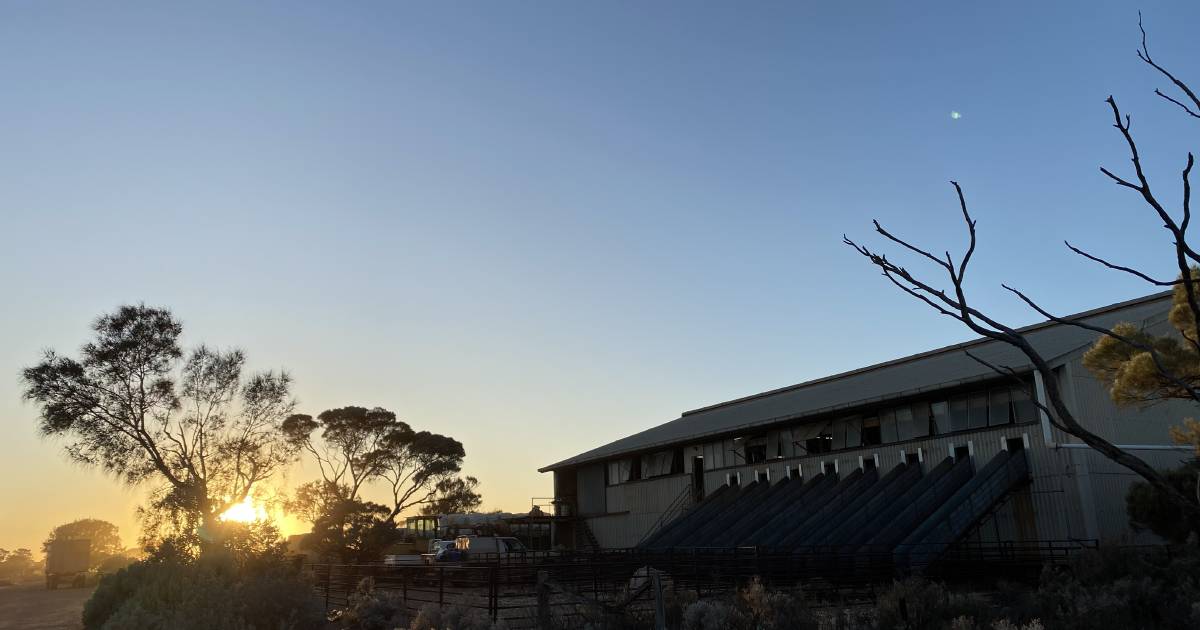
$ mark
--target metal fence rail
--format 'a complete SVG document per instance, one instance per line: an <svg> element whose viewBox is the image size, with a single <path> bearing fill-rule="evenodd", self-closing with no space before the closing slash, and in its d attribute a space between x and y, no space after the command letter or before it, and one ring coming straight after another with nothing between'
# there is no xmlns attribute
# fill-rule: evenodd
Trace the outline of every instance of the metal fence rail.
<svg viewBox="0 0 1200 630"><path fill-rule="evenodd" d="M799 587L811 598L844 601L869 601L903 571L918 570L931 578L982 587L999 579L1034 580L1046 563L1062 563L1082 550L1097 547L1096 541L1040 541L1027 543L959 543L930 565L918 567L896 566L890 548L822 546L795 549L743 548L701 548L681 550L621 549L588 553L538 552L477 558L466 565L306 564L327 610L346 609L363 579L371 578L374 589L396 594L413 615L426 605L456 605L484 610L491 619L503 619L513 628L537 627L539 614L565 619L585 614L600 615L653 607L654 597L644 586L658 575L665 589L694 591L701 598L728 594L756 578L773 588L788 589Z"/></svg>

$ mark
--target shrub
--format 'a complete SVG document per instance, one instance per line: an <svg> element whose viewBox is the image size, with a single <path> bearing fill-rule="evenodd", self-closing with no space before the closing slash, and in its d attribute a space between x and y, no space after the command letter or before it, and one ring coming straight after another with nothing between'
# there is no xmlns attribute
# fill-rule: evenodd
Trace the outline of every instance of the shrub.
<svg viewBox="0 0 1200 630"><path fill-rule="evenodd" d="M1195 602L1200 602L1200 551L1193 545L1142 550L1106 548L1083 554L1066 568L1044 570L1034 601L1034 612L1051 628L1068 630L1101 627L1184 629L1197 627L1200 617L1196 613Z"/></svg>
<svg viewBox="0 0 1200 630"><path fill-rule="evenodd" d="M892 588L881 595L877 603L878 627L882 630L943 630L947 628L975 628L974 623L989 621L992 615L987 605L974 597L951 593L943 585L916 577L911 577L903 581L894 582Z"/></svg>
<svg viewBox="0 0 1200 630"><path fill-rule="evenodd" d="M735 602L738 608L749 620L751 627L763 630L817 630L820 624L811 611L801 592L788 593L768 590L756 577L752 582L739 591Z"/></svg>
<svg viewBox="0 0 1200 630"><path fill-rule="evenodd" d="M409 627L410 630L506 630L507 626L503 621L493 622L483 609L454 605L441 607L431 603L423 607Z"/></svg>
<svg viewBox="0 0 1200 630"><path fill-rule="evenodd" d="M373 580L369 577L362 580L350 598L350 606L339 619L343 627L361 630L392 630L409 626L408 615L402 598L399 594L375 590Z"/></svg>
<svg viewBox="0 0 1200 630"><path fill-rule="evenodd" d="M682 630L738 630L750 627L747 616L728 602L717 600L700 600L688 606L684 609L682 617Z"/></svg>
<svg viewBox="0 0 1200 630"><path fill-rule="evenodd" d="M136 563L103 578L83 611L83 623L88 630L113 630L125 628L180 630L223 628L234 630L296 630L320 627L323 623L323 613L312 594L311 586L299 574L280 563L239 569L234 558L226 554L213 554L194 561L158 557Z"/></svg>
<svg viewBox="0 0 1200 630"><path fill-rule="evenodd" d="M1136 530L1149 530L1168 541L1179 544L1186 541L1191 533L1200 532L1200 523L1184 511L1160 491L1144 481L1138 481L1130 485L1126 495L1126 510L1130 524ZM1193 462L1179 468L1161 471L1169 485L1186 497L1196 497L1197 485L1200 481L1200 463Z"/></svg>

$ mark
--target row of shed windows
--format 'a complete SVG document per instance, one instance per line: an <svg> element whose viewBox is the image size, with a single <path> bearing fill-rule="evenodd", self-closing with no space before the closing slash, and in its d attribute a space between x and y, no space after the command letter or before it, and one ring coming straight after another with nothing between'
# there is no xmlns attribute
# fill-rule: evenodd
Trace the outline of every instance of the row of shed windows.
<svg viewBox="0 0 1200 630"><path fill-rule="evenodd" d="M808 455L905 441L912 439L1036 420L1036 408L1024 387L995 386L962 394L928 399L877 409L872 412L828 421L805 424L779 431L779 438L771 449L767 435L736 438L734 453L746 464L756 464L772 458ZM607 484L612 485L684 472L683 449L679 448L608 461L606 471ZM785 449L789 442L794 448Z"/></svg>
<svg viewBox="0 0 1200 630"><path fill-rule="evenodd" d="M1036 409L1024 388L1000 386L945 398L919 401L909 404L884 408L873 413L848 417L822 423L814 423L782 431L775 456L784 457L784 444L789 438L799 453L813 454L903 441L911 439L1036 420ZM766 453L751 448L748 441L745 453L747 461L751 463L766 460Z"/></svg>
<svg viewBox="0 0 1200 630"><path fill-rule="evenodd" d="M607 463L606 478L608 485L614 485L631 481L683 473L683 449L674 449L645 454L628 458L612 460Z"/></svg>

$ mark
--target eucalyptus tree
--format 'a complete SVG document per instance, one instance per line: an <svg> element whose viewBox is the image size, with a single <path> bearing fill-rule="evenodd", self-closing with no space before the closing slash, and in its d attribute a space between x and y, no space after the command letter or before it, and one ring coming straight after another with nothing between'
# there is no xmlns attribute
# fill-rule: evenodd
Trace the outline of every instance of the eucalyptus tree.
<svg viewBox="0 0 1200 630"><path fill-rule="evenodd" d="M429 503L436 496L438 484L460 473L466 450L460 442L450 437L426 431L416 431L390 411L379 407L371 408L349 406L325 411L314 417L295 413L283 423L283 431L289 443L306 453L316 466L322 479L301 486L292 504L295 511L312 519L332 513L350 513L339 502L360 503L363 488L373 485L383 486L392 498L383 519L393 523L406 510Z"/></svg>
<svg viewBox="0 0 1200 630"><path fill-rule="evenodd" d="M291 394L291 377L284 371L247 372L245 353L237 349L223 351L202 345L186 351L181 345L182 323L167 309L126 304L96 319L92 327L94 337L72 358L47 349L40 362L21 371L25 398L39 408L39 431L45 436L60 439L69 460L104 471L131 486L154 485L155 506L172 513L190 527L212 527L223 512L246 499L259 485L295 459L297 448L282 436L281 427L296 405Z"/></svg>

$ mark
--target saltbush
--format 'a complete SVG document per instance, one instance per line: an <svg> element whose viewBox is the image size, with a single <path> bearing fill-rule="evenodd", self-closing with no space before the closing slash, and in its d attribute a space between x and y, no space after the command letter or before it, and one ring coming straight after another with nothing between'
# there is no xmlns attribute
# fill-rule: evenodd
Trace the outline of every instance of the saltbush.
<svg viewBox="0 0 1200 630"><path fill-rule="evenodd" d="M176 558L155 557L131 565L103 578L82 613L86 630L114 630L132 628L151 630L206 630L227 627L231 630L302 630L321 627L324 622L323 612L314 597L311 585L294 570L281 563L239 568L239 563L229 554L215 553L192 561Z"/></svg>
<svg viewBox="0 0 1200 630"><path fill-rule="evenodd" d="M394 630L398 628L407 628L409 624L408 614L404 606L403 598L398 593L376 590L372 579L368 577L362 580L350 598L350 607L338 618L343 627L358 630Z"/></svg>
<svg viewBox="0 0 1200 630"><path fill-rule="evenodd" d="M454 605L440 607L433 603L424 605L409 627L409 630L507 630L507 625L502 621L493 622L484 609Z"/></svg>
<svg viewBox="0 0 1200 630"><path fill-rule="evenodd" d="M1067 567L1045 568L1039 586L1031 601L1032 609L1024 612L1024 617L1038 616L1050 629L1079 630L1101 627L1130 628L1192 629L1200 626L1200 609L1196 605L1200 600L1200 549L1193 545L1147 549L1103 548L1083 554Z"/></svg>
<svg viewBox="0 0 1200 630"><path fill-rule="evenodd" d="M877 623L880 630L944 630L961 618L971 623L991 621L991 612L987 604L973 597L950 592L943 585L916 577L911 577L903 581L894 582L892 587L880 596L876 604Z"/></svg>

